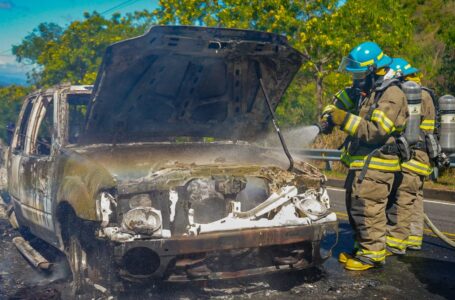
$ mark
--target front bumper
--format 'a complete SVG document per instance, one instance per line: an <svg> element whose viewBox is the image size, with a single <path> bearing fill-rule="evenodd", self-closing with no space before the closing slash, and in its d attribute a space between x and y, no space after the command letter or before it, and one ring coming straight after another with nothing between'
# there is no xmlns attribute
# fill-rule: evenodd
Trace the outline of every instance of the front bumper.
<svg viewBox="0 0 455 300"><path fill-rule="evenodd" d="M147 279L159 278L169 281L212 280L238 278L307 268L321 264L331 255L331 250L336 244L338 237L338 221L307 225L267 228L238 230L234 231L202 234L197 236L185 236L151 240L137 240L114 245L114 256L119 269L120 276L128 280L139 281ZM245 260L246 264L238 265L241 259ZM257 257L261 257L255 264L251 264ZM140 263L139 270L132 264ZM323 240L325 249L320 248ZM152 260L149 264L146 259Z"/></svg>

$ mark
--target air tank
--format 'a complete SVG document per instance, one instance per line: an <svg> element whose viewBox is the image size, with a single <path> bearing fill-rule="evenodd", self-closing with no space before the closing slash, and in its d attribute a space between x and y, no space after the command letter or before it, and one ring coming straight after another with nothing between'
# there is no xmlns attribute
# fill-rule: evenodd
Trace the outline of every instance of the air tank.
<svg viewBox="0 0 455 300"><path fill-rule="evenodd" d="M407 121L404 135L409 144L412 145L419 141L420 134L421 112L422 93L420 85L412 81L407 81L402 84L402 89L406 96L407 100L408 107L409 113L409 117Z"/></svg>
<svg viewBox="0 0 455 300"><path fill-rule="evenodd" d="M445 95L440 97L438 101L439 105L440 123L440 142L442 150L447 153L455 153L455 97L451 95Z"/></svg>

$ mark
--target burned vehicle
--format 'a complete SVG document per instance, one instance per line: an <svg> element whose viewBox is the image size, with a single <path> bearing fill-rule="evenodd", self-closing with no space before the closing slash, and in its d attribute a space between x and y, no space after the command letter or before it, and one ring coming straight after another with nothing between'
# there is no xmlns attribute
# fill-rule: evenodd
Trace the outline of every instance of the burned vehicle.
<svg viewBox="0 0 455 300"><path fill-rule="evenodd" d="M273 111L302 63L303 55L288 45L285 38L274 34L254 31L180 26L155 26L142 36L111 45L107 49L94 87L60 86L28 96L22 108L8 155L8 190L14 205L14 215L19 225L65 253L70 264L76 290L88 284L109 285L116 282L147 282L151 280L179 281L227 279L303 269L320 264L328 257L337 239L337 221L324 186L325 178L316 168L302 161L290 162L280 148L263 147L258 138L270 128Z"/></svg>

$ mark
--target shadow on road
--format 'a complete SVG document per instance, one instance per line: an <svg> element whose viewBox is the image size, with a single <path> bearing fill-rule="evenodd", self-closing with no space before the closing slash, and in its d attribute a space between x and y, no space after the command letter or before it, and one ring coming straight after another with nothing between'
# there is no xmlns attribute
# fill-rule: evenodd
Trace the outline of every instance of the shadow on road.
<svg viewBox="0 0 455 300"><path fill-rule="evenodd" d="M336 246L333 251L333 257L338 259L338 255L342 252L346 252L351 253L353 249L354 242L352 229L349 223L345 222L340 222L339 225L339 235L338 242Z"/></svg>
<svg viewBox="0 0 455 300"><path fill-rule="evenodd" d="M426 289L430 292L441 296L447 299L453 299L455 292L455 263L446 261L423 257L409 256L399 257L398 260L408 265L410 270L421 283L426 285Z"/></svg>
<svg viewBox="0 0 455 300"><path fill-rule="evenodd" d="M157 296L161 299L177 299L184 296L190 299L209 299L213 297L227 297L229 298L243 296L247 294L253 295L257 293L262 293L268 291L275 293L287 292L305 283L314 283L319 281L325 276L325 272L317 268L311 268L311 269L275 275L269 275L244 279L208 282L174 283L158 283L153 287L145 290L139 286L129 288L128 293L121 294L121 299L136 299L142 296L146 297Z"/></svg>

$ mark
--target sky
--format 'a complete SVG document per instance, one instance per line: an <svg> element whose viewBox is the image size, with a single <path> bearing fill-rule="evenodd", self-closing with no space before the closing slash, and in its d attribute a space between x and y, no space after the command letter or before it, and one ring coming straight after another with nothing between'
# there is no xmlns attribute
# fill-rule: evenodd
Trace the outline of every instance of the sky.
<svg viewBox="0 0 455 300"><path fill-rule="evenodd" d="M79 20L83 19L83 13L96 11L108 17L114 13L118 12L122 14L145 9L152 10L157 7L157 0L0 0L0 79L8 78L11 80L20 82L25 80L25 73L32 67L26 65L17 63L11 52L12 45L18 44L38 25L43 22L53 22L58 24L64 26L75 20Z"/></svg>

